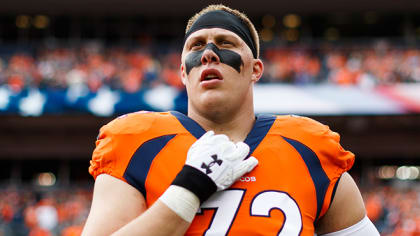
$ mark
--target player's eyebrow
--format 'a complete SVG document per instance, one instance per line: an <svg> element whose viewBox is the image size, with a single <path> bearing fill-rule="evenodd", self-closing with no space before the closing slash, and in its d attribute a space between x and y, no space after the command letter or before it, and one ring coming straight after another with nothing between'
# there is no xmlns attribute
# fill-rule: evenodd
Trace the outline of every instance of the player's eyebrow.
<svg viewBox="0 0 420 236"><path fill-rule="evenodd" d="M199 40L204 40L205 37L201 35L197 35L192 37L191 37L186 41L186 45L189 46L192 42L201 41Z"/></svg>
<svg viewBox="0 0 420 236"><path fill-rule="evenodd" d="M220 35L216 35L215 38L216 41L224 40L228 40L233 42L234 43L238 43L240 42L240 38L234 35L230 34L218 34Z"/></svg>
<svg viewBox="0 0 420 236"><path fill-rule="evenodd" d="M214 36L215 40L225 39L234 40L237 42L239 42L239 36L237 36L233 33L221 32L219 32ZM186 44L187 48L192 42L195 42L201 40L205 40L207 36L200 34L187 38L185 46Z"/></svg>

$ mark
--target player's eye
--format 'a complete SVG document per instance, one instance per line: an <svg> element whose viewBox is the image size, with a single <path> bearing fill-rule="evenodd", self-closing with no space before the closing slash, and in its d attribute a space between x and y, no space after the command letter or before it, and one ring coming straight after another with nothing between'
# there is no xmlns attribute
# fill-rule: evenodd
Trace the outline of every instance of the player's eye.
<svg viewBox="0 0 420 236"><path fill-rule="evenodd" d="M224 38L220 38L217 42L218 45L222 47L231 47L235 46L235 44L232 40L222 37Z"/></svg>
<svg viewBox="0 0 420 236"><path fill-rule="evenodd" d="M191 49L197 49L203 46L205 44L201 41L196 41L191 44Z"/></svg>

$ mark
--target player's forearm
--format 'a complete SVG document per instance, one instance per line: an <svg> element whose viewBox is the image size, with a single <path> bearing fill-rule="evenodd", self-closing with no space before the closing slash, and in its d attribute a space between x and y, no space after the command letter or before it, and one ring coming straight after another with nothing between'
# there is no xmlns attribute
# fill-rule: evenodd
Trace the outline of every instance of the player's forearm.
<svg viewBox="0 0 420 236"><path fill-rule="evenodd" d="M173 211L160 201L156 201L151 207L140 216L136 218L132 221L111 235L113 236L150 235L158 236L175 235L184 235L190 224L191 223L184 220Z"/></svg>

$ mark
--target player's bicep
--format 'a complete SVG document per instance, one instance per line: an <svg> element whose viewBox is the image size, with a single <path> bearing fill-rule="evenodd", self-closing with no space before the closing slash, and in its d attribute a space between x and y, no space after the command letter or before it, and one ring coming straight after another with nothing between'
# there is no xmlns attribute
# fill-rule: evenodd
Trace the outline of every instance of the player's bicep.
<svg viewBox="0 0 420 236"><path fill-rule="evenodd" d="M316 228L318 235L338 231L349 227L361 221L365 217L366 213L362 197L358 188L352 177L345 171L340 179L334 198L330 207L327 212L318 222Z"/></svg>
<svg viewBox="0 0 420 236"><path fill-rule="evenodd" d="M133 187L119 179L106 174L101 174L96 178L91 209L86 223L82 235L109 235L123 226L138 216L146 210L146 204L143 195Z"/></svg>

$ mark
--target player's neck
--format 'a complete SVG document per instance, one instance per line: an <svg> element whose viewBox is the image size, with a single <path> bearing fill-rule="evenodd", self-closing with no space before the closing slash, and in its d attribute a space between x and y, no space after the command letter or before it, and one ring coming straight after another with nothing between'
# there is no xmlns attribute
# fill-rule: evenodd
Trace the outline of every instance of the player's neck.
<svg viewBox="0 0 420 236"><path fill-rule="evenodd" d="M219 119L215 119L214 117L209 117L193 112L189 111L188 116L200 124L206 131L213 130L217 134L224 134L228 136L233 142L243 141L251 130L254 124L255 120L255 115L253 109L247 109L247 110L239 112L232 116L228 117L219 117Z"/></svg>

